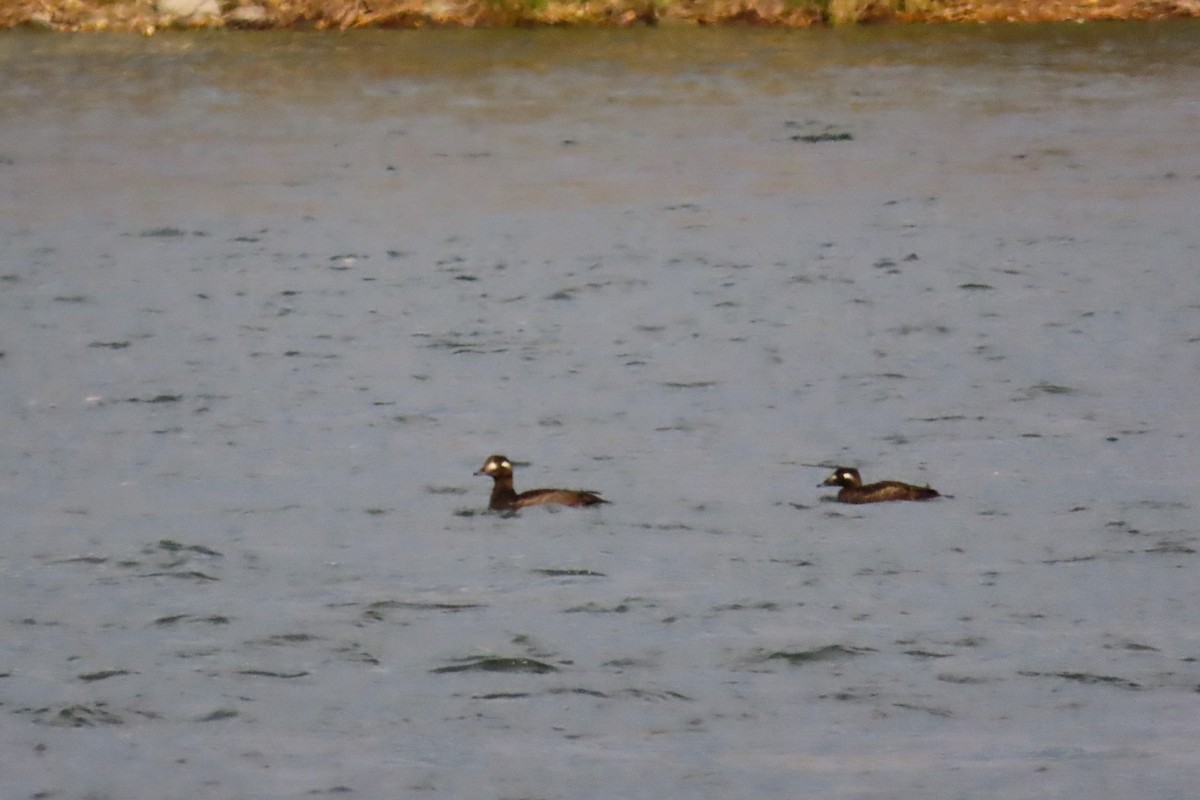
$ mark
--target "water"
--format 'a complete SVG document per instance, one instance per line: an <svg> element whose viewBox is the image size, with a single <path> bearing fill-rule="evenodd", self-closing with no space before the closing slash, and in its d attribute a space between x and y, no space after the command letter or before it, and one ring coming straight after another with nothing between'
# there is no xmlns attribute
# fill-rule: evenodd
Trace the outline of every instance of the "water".
<svg viewBox="0 0 1200 800"><path fill-rule="evenodd" d="M0 37L0 403L7 468L1 485L0 743L10 797L278 798L312 796L491 798L968 797L1190 797L1195 785L1200 638L1194 631L1200 289L1195 201L1199 172L1196 25L1178 24L789 32L680 30ZM602 490L610 507L487 516L487 480L470 475L494 451L521 461L517 489L560 484ZM840 507L815 486L836 463L860 466L866 478L929 482L954 498L925 504Z"/></svg>

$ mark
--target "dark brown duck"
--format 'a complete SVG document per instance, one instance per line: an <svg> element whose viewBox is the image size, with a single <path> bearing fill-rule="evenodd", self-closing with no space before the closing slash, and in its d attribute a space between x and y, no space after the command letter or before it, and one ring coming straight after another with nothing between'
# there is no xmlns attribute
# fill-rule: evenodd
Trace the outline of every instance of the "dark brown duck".
<svg viewBox="0 0 1200 800"><path fill-rule="evenodd" d="M481 468L474 474L490 476L494 482L489 504L491 510L515 510L531 506L542 505L591 506L608 502L592 491L546 488L529 490L518 494L514 489L512 463L504 455L493 455L488 457Z"/></svg>
<svg viewBox="0 0 1200 800"><path fill-rule="evenodd" d="M884 481L863 485L858 469L839 466L820 486L841 486L836 499L841 503L857 504L894 501L920 501L940 497L940 493L928 486L922 487L896 481Z"/></svg>

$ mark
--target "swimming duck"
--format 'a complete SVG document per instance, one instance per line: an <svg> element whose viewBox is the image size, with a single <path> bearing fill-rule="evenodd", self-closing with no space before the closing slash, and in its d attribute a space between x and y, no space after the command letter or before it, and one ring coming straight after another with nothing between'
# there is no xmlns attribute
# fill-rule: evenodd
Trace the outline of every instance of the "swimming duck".
<svg viewBox="0 0 1200 800"><path fill-rule="evenodd" d="M502 455L492 455L487 458L483 465L475 474L490 476L494 482L488 509L509 511L537 505L561 505L577 507L609 503L593 491L546 488L529 490L519 494L514 490L512 464L508 458Z"/></svg>
<svg viewBox="0 0 1200 800"><path fill-rule="evenodd" d="M858 469L839 466L820 486L842 486L837 495L837 501L844 503L855 504L894 501L918 501L936 498L941 496L938 492L928 486L922 487L895 481L884 481L863 485Z"/></svg>

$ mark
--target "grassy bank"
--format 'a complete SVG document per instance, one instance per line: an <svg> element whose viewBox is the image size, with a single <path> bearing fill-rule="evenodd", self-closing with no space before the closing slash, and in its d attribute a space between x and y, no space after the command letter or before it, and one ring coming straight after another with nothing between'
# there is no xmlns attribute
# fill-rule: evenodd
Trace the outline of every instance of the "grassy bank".
<svg viewBox="0 0 1200 800"><path fill-rule="evenodd" d="M804 27L825 25L900 22L991 22L1086 21L1200 17L1200 0L909 0L8 0L0 4L0 28L26 26L55 30L119 30L151 33L160 29L190 27L340 29L367 27L413 28L442 26L645 25L675 21L698 24L738 24Z"/></svg>

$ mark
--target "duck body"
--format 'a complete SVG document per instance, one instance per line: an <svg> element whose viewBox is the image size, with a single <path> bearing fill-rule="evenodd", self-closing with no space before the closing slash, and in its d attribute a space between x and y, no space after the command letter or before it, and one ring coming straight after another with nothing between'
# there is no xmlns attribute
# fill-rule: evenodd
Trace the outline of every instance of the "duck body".
<svg viewBox="0 0 1200 800"><path fill-rule="evenodd" d="M491 455L475 474L489 476L494 481L489 503L489 509L497 511L513 511L532 506L547 505L561 505L575 507L583 507L609 503L593 491L549 488L534 489L519 493L514 490L512 463L508 458L502 455Z"/></svg>
<svg viewBox="0 0 1200 800"><path fill-rule="evenodd" d="M839 503L858 504L895 501L921 501L941 497L940 493L928 486L922 487L896 481L883 481L864 485L857 469L838 466L821 486L841 486L836 498Z"/></svg>

